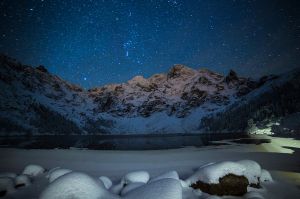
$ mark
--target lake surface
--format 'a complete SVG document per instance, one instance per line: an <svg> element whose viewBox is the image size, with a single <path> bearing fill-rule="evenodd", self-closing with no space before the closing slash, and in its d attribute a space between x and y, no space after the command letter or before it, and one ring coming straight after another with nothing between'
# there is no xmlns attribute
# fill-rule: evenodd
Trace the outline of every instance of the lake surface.
<svg viewBox="0 0 300 199"><path fill-rule="evenodd" d="M0 137L0 148L14 148L37 149L48 149L61 148L66 149L74 147L75 148L82 148L100 150L144 150L167 149L178 148L190 146L199 147L211 145L224 145L227 143L212 143L215 141L234 139L236 143L247 144L258 144L268 142L268 140L248 138L250 137L245 134L203 134L199 135L141 135L135 136L131 135L121 136L116 135L114 136L92 135L80 135L42 136L30 136Z"/></svg>

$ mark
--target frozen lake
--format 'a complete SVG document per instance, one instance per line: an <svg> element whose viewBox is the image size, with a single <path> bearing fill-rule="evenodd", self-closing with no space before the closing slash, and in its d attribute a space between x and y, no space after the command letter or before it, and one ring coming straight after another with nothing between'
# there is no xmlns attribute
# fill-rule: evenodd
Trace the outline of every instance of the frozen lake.
<svg viewBox="0 0 300 199"><path fill-rule="evenodd" d="M114 136L93 135L85 136L68 135L54 136L27 136L0 137L0 148L14 148L37 149L50 149L59 148L64 149L73 148L83 148L101 150L146 150L169 149L179 148L191 146L198 147L213 145L224 145L229 143L223 143L215 142L213 141L230 140L234 140L235 143L250 144L268 143L269 139L251 138L245 134L203 134L199 135L130 135L122 136L118 135Z"/></svg>

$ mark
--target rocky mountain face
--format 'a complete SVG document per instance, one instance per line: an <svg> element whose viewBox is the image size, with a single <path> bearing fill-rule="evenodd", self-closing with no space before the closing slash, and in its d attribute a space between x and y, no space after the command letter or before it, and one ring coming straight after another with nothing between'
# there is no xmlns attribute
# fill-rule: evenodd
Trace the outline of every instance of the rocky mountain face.
<svg viewBox="0 0 300 199"><path fill-rule="evenodd" d="M195 70L182 65L175 65L165 74L156 74L147 79L141 76L137 76L125 83L119 84L112 84L87 90L63 80L57 76L49 73L45 67L41 66L35 68L24 65L8 57L0 55L0 101L0 135L25 134L94 134L161 133L190 133L210 131L222 131L211 127L217 121L217 117L222 118L226 112L229 116L233 109L243 104L254 103L250 100L256 92L257 98L267 92L274 82L278 82L279 87L293 79L273 76L266 76L256 80L240 77L232 70L225 76L205 69ZM246 124L231 129L224 126L223 130L244 130L247 126L250 115L245 119ZM296 77L300 75L295 72ZM257 105L256 109L261 107Z"/></svg>

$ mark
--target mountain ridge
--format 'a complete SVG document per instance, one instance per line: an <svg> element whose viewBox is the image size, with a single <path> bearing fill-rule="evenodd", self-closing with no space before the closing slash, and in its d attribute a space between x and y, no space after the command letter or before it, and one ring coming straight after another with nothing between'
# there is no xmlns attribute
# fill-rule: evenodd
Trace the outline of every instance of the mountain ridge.
<svg viewBox="0 0 300 199"><path fill-rule="evenodd" d="M264 87L266 83L275 81L280 77L269 75L256 80L249 78L239 77L232 69L227 76L205 69L196 70L180 64L174 65L167 73L155 74L148 78L136 76L124 83L106 85L89 89L84 89L48 72L45 67L39 66L35 68L24 65L2 54L0 60L1 67L0 72L0 79L1 91L0 121L1 125L0 134L32 134L36 135L43 134L118 134L145 133L149 134L162 133L187 133L208 131L208 129L202 126L203 120L209 116L223 111L234 104L239 102L250 93Z"/></svg>

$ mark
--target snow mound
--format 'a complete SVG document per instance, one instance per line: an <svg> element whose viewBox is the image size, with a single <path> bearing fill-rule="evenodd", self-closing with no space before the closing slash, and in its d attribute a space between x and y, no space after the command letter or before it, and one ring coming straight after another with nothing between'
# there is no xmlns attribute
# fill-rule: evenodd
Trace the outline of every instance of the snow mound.
<svg viewBox="0 0 300 199"><path fill-rule="evenodd" d="M212 164L202 167L200 167L198 171L186 180L187 184L191 185L192 184L200 180L201 181L210 184L218 184L219 182L219 178L221 178L228 174L233 174L239 176L243 176L246 169L243 165L235 162L226 161L218 163Z"/></svg>
<svg viewBox="0 0 300 199"><path fill-rule="evenodd" d="M262 169L260 178L260 182L273 182L273 180L270 173L266 170L264 169Z"/></svg>
<svg viewBox="0 0 300 199"><path fill-rule="evenodd" d="M136 189L128 193L124 198L125 199L182 199L182 188L180 183L178 180L170 179L164 179L157 181L147 184Z"/></svg>
<svg viewBox="0 0 300 199"><path fill-rule="evenodd" d="M247 199L264 199L264 198L260 193L253 191L251 191L247 193L243 196Z"/></svg>
<svg viewBox="0 0 300 199"><path fill-rule="evenodd" d="M15 186L18 187L27 186L31 185L31 181L28 175L20 174L22 175L17 176L15 179Z"/></svg>
<svg viewBox="0 0 300 199"><path fill-rule="evenodd" d="M127 194L129 192L135 189L144 185L145 185L145 183L139 182L133 182L135 183L131 183L127 185L123 188L121 192L121 196L123 196Z"/></svg>
<svg viewBox="0 0 300 199"><path fill-rule="evenodd" d="M150 180L149 182L152 182L157 181L163 179L169 178L179 180L179 176L177 172L175 171L170 171L168 172L167 172L156 177Z"/></svg>
<svg viewBox="0 0 300 199"><path fill-rule="evenodd" d="M246 169L244 173L244 175L248 180L250 184L257 184L259 183L259 179L261 175L261 166L256 162L252 160L242 160L237 162L238 163L244 166Z"/></svg>
<svg viewBox="0 0 300 199"><path fill-rule="evenodd" d="M9 172L4 172L0 173L0 178L4 177L15 178L17 175L15 173Z"/></svg>
<svg viewBox="0 0 300 199"><path fill-rule="evenodd" d="M63 169L57 168L59 169L56 169L50 173L49 172L49 177L48 177L49 179L50 184L52 182L58 178L62 176L71 172L73 171L68 169Z"/></svg>
<svg viewBox="0 0 300 199"><path fill-rule="evenodd" d="M138 182L147 183L149 180L150 176L148 172L144 171L134 171L136 172L131 172L125 175L123 179L125 183L125 184L129 184L134 182Z"/></svg>
<svg viewBox="0 0 300 199"><path fill-rule="evenodd" d="M112 186L112 182L108 177L104 176L100 176L99 179L103 184L104 185L106 189L110 189Z"/></svg>
<svg viewBox="0 0 300 199"><path fill-rule="evenodd" d="M40 175L40 174L44 173L45 169L41 166L39 165L35 165L31 164L33 165L29 165L24 168L23 173L23 174L28 175L33 177L36 176Z"/></svg>
<svg viewBox="0 0 300 199"><path fill-rule="evenodd" d="M115 196L110 193L103 187L102 187L100 182L98 182L89 176L83 173L76 172L71 172L62 176L49 185L41 194L40 199L96 199L119 199L119 197Z"/></svg>
<svg viewBox="0 0 300 199"><path fill-rule="evenodd" d="M0 179L0 194L3 195L1 194L5 195L6 193L10 193L15 191L14 184L15 186L13 179L8 177L3 177L1 178Z"/></svg>

